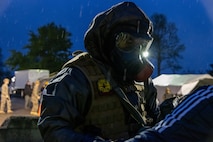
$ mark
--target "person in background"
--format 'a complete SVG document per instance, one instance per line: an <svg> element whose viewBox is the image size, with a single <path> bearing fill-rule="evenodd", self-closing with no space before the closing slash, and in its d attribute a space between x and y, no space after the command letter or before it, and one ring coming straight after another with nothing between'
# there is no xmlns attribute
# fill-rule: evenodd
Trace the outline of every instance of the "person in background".
<svg viewBox="0 0 213 142"><path fill-rule="evenodd" d="M39 116L38 115L38 109L39 105L38 105L40 97L40 87L39 89L40 81L38 80L37 79L34 83L31 97L32 107L30 114L35 115Z"/></svg>
<svg viewBox="0 0 213 142"><path fill-rule="evenodd" d="M165 92L163 96L163 101L165 101L167 99L174 98L175 96L171 91L169 87L166 87Z"/></svg>
<svg viewBox="0 0 213 142"><path fill-rule="evenodd" d="M45 89L49 82L47 81L46 81L42 83L43 85L41 87L41 92ZM38 114L40 117L41 109L41 100L39 98L39 103ZM41 96L40 95L40 97L41 97Z"/></svg>
<svg viewBox="0 0 213 142"><path fill-rule="evenodd" d="M65 64L62 69L49 83L42 93L42 98L41 115L38 121L38 126L41 134L45 142L87 142L119 140L127 139L135 134L141 129L154 125L158 114L158 110L156 106L156 89L153 85L152 80L150 77L153 71L153 66L143 54L148 51L153 39L151 35L153 27L152 23L142 10L132 2L122 2L95 16L89 28L85 34L84 40L85 46L88 52L81 52Z"/></svg>
<svg viewBox="0 0 213 142"><path fill-rule="evenodd" d="M43 82L41 88L41 92L45 89L49 82L48 81L44 81L46 82Z"/></svg>
<svg viewBox="0 0 213 142"><path fill-rule="evenodd" d="M13 111L11 109L11 101L9 91L8 85L10 81L8 78L5 78L3 81L3 85L1 87L1 104L0 113L5 113L6 108L7 109L7 113L12 113ZM7 108L4 107L7 106Z"/></svg>
<svg viewBox="0 0 213 142"><path fill-rule="evenodd" d="M24 91L25 105L25 109L31 109L31 100L32 90L32 86L30 82L31 81L27 81L27 83L25 85Z"/></svg>

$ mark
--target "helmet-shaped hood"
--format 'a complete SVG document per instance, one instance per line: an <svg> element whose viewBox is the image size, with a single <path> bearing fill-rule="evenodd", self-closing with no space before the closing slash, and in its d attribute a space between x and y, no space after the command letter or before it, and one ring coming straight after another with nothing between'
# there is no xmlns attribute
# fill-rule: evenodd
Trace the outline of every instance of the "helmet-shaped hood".
<svg viewBox="0 0 213 142"><path fill-rule="evenodd" d="M151 39L152 25L151 21L148 18L142 10L133 3L131 2L123 2L118 4L103 12L96 15L91 23L89 28L85 34L84 39L84 41L85 47L92 57L96 59L106 63L110 61L109 53L114 47L111 43L111 37L114 33L123 31L128 32L130 32L147 39Z"/></svg>

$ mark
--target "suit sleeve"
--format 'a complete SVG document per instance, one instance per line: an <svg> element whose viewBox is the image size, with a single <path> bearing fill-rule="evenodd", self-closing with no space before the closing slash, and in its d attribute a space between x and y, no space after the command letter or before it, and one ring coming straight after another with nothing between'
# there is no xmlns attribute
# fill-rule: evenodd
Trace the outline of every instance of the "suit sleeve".
<svg viewBox="0 0 213 142"><path fill-rule="evenodd" d="M199 88L192 93L187 95L181 102L180 104L176 106L172 112L172 113L168 114L164 119L159 122L153 127L142 131L132 138L124 142L202 142L209 142L213 140L213 120L212 122L213 114L213 86L204 86Z"/></svg>

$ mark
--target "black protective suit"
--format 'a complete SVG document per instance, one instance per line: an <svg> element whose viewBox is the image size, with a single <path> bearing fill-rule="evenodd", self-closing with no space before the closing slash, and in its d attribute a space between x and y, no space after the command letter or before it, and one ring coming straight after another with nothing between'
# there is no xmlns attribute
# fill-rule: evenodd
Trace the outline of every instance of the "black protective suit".
<svg viewBox="0 0 213 142"><path fill-rule="evenodd" d="M148 43L152 39L150 34L152 27L150 20L145 15L134 3L129 2L125 2L117 5L95 17L91 26L85 35L85 45L89 54L85 53L81 54L64 65L63 69L50 81L48 86L43 90L42 97L42 109L38 124L41 134L45 142L85 142L126 139L136 134L140 129L155 124L158 113L156 103L156 91L150 78L152 68L148 60L142 57L139 59L137 54L145 48L148 44L137 46L139 42ZM128 52L115 48L115 42L123 46L121 48L126 48L123 44L128 36L132 40L134 36L137 42L129 43L132 46ZM135 81L144 81L144 90L137 89ZM142 36L144 40L139 40ZM134 58L136 63L132 62ZM130 61L129 65L126 61ZM141 113L138 116L137 112Z"/></svg>

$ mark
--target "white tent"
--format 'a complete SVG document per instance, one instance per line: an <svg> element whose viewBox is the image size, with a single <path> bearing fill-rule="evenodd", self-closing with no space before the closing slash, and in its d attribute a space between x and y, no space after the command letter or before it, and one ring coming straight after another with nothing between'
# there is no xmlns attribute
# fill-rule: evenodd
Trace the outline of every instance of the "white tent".
<svg viewBox="0 0 213 142"><path fill-rule="evenodd" d="M158 97L160 104L163 100L162 99L163 94L165 93L165 89L168 87L169 87L172 93L175 94L179 94L184 95L188 94L199 87L199 86L208 85L213 85L213 78L211 75L207 74L163 74L153 79L153 82L158 92Z"/></svg>

